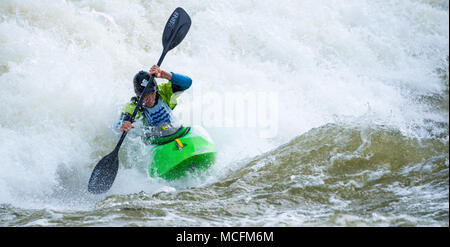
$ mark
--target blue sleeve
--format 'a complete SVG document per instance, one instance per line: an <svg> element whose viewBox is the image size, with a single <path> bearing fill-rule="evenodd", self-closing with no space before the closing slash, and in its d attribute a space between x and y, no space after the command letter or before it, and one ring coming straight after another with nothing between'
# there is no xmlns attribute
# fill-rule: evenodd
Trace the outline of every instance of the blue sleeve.
<svg viewBox="0 0 450 247"><path fill-rule="evenodd" d="M183 91L187 89L191 86L192 82L192 80L190 77L172 72L172 80L171 78L172 85L172 89L174 93L179 91Z"/></svg>

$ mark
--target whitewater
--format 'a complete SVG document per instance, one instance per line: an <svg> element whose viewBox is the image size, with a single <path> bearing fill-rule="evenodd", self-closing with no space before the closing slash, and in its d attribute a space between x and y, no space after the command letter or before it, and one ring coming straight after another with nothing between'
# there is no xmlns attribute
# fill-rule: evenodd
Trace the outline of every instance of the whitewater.
<svg viewBox="0 0 450 247"><path fill-rule="evenodd" d="M293 1L289 0L171 1L1 0L0 6L0 103L3 112L0 121L0 226L448 226L449 218L449 96L449 0L347 0ZM217 162L207 171L170 182L148 176L148 148L137 135L129 134L121 148L119 172L111 190L101 196L87 193L87 184L93 168L101 158L113 150L119 138L113 130L124 106L134 94L132 78L140 70L147 70L156 63L162 51L161 38L167 19L176 7L182 7L191 17L192 25L183 42L167 54L160 68L190 76L194 83L181 97L174 113L186 126L203 126L218 148Z"/></svg>

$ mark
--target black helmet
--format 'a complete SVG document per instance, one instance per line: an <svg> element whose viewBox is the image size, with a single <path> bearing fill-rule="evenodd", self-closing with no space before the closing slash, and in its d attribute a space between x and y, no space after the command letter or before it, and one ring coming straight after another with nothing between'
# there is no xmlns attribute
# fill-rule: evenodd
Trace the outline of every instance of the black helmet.
<svg viewBox="0 0 450 247"><path fill-rule="evenodd" d="M145 71L139 71L134 77L133 81L134 85L134 89L137 95L140 96L142 96L141 95L148 83L150 83L148 93L152 93L157 91L157 84L154 78L153 78L152 82L149 82L150 78L151 77L149 73Z"/></svg>

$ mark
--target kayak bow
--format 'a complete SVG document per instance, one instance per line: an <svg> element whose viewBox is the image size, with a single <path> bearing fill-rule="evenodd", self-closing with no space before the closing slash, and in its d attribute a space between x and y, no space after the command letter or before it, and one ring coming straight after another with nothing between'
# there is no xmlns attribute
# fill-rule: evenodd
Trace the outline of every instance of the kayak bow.
<svg viewBox="0 0 450 247"><path fill-rule="evenodd" d="M194 129L189 127L182 127L178 132L173 135L176 138L165 138L166 142L165 143L161 141L162 138L150 140L153 143L158 142L163 144L155 145L150 152L153 158L149 166L149 173L151 177L160 177L169 180L174 180L186 175L188 172L204 170L210 167L215 161L217 150L205 130L198 126Z"/></svg>

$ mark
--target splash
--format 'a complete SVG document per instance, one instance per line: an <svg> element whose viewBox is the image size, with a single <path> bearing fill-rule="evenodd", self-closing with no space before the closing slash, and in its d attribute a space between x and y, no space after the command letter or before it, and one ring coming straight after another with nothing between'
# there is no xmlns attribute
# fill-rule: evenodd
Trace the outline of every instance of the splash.
<svg viewBox="0 0 450 247"><path fill-rule="evenodd" d="M330 138L342 126L356 124L364 129L374 126L388 126L401 141L398 145L407 145L407 152L415 152L421 142L441 142L448 146L448 51L449 44L448 1L431 0L373 1L285 1L281 4L275 0L214 2L206 1L188 3L177 1L91 1L5 0L0 3L0 100L3 116L0 120L0 203L8 209L43 208L47 210L92 209L101 198L85 194L88 179L95 164L112 149L118 138L112 130L123 106L133 94L131 79L137 71L150 68L160 55L162 30L171 12L180 5L187 10L193 21L191 29L182 44L164 59L163 69L186 74L193 78L193 86L180 99L175 113L187 123L204 125L220 151L217 164L208 173L172 183L148 178L146 170L148 148L140 142L138 137L128 136L120 155L121 165L116 181L109 195L132 194L142 191L150 195L166 188L181 190L227 181L253 164L255 157L277 150L297 136L307 136L313 129L335 124L337 128L327 128ZM373 172L355 150L335 157L339 170L318 170L324 172L355 170L348 163L364 162L361 176L383 177L384 171L381 162ZM392 138L379 147L378 154L395 159L389 148L381 148L396 140ZM426 153L435 150L428 145L429 150L414 155L418 161L431 159ZM333 222L346 222L353 217L344 214L329 220ZM304 223L302 214L288 214L284 217ZM357 187L363 184L358 177L353 184ZM264 173L255 173L255 177L268 178ZM287 178L276 170L270 174ZM408 139L418 143L410 147ZM296 157L303 158L306 153L299 153ZM317 205L317 213L325 210ZM343 201L337 197L328 200ZM354 135L350 133L342 142ZM397 145L387 145L395 150Z"/></svg>

